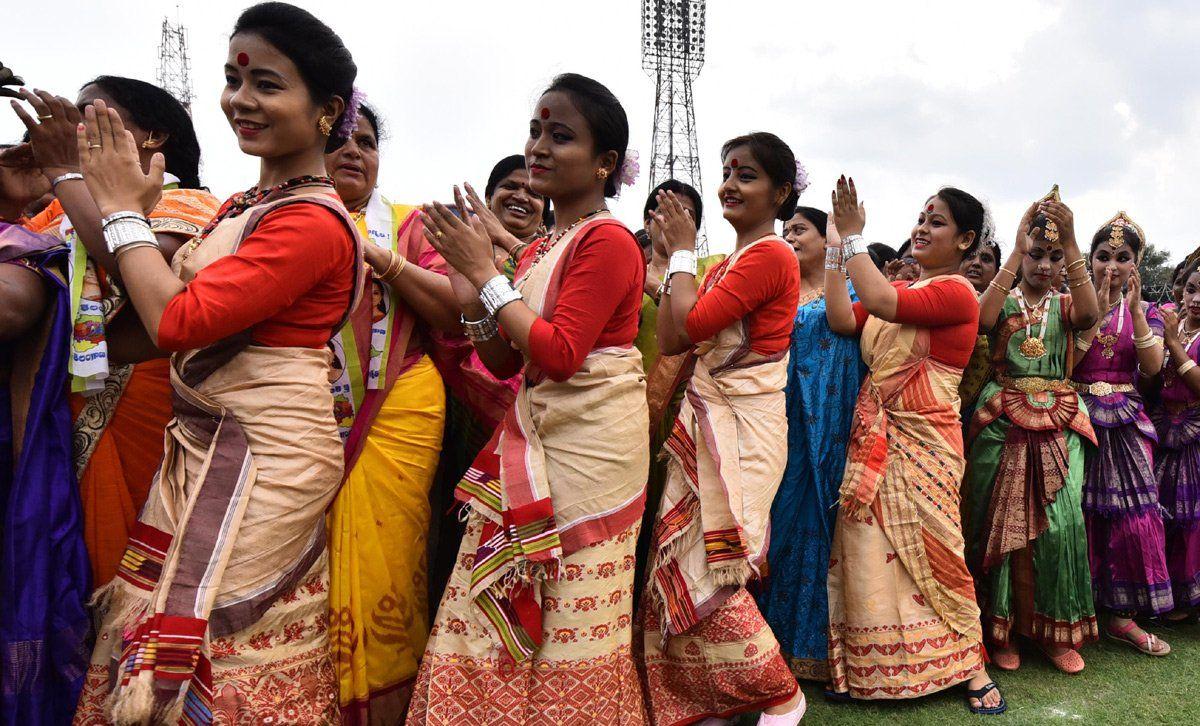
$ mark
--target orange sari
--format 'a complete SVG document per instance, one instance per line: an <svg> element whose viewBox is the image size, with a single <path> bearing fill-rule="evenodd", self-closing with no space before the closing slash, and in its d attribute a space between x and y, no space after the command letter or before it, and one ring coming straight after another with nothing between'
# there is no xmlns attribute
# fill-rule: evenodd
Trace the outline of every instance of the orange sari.
<svg viewBox="0 0 1200 726"><path fill-rule="evenodd" d="M93 586L101 586L114 578L131 530L144 503L162 456L163 432L172 415L168 360L164 358L112 369L102 391L90 396L71 392L69 400L74 421L73 434L77 472L84 514L84 536L91 564ZM204 190L167 188L150 217L152 228L158 233L192 237L216 214L220 201ZM57 199L29 223L34 231L61 236L59 227L66 215ZM102 270L98 270L108 322L112 320L127 301L123 293L108 282Z"/></svg>
<svg viewBox="0 0 1200 726"><path fill-rule="evenodd" d="M964 558L959 489L964 468L958 392L963 370L930 357L931 328L887 322L871 315L863 328L860 346L869 373L860 392L851 435L828 576L830 644L829 651L832 691L863 699L899 699L923 696L970 679L984 665L980 613Z"/></svg>

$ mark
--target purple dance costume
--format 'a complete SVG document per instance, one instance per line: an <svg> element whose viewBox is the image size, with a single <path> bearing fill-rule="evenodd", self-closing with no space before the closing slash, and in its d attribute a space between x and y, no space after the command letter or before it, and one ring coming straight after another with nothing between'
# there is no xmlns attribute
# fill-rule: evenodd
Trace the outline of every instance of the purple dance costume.
<svg viewBox="0 0 1200 726"><path fill-rule="evenodd" d="M1136 390L1137 362L1132 316L1123 300L1105 315L1095 339L1074 372L1073 381L1085 400L1097 437L1099 447L1088 452L1083 497L1083 507L1088 537L1089 560L1097 605L1119 613L1159 614L1173 609L1171 580L1167 568L1163 518L1160 507L1153 451L1159 437ZM1164 327L1156 309L1150 307L1146 316L1152 333L1161 339Z"/></svg>

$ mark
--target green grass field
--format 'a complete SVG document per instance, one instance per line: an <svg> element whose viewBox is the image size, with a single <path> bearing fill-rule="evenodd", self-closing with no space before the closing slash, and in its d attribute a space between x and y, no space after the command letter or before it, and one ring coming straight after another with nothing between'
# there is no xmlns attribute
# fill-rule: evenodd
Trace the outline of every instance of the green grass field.
<svg viewBox="0 0 1200 726"><path fill-rule="evenodd" d="M1085 647L1082 652L1088 667L1079 675L1071 676L1060 673L1032 646L1023 647L1021 670L1008 674L992 667L990 673L1004 694L1010 708L1003 716L974 716L967 710L962 688L956 688L925 698L905 702L837 703L826 701L816 684L803 684L810 707L803 723L824 726L876 724L935 726L978 723L1034 725L1074 723L1089 726L1096 724L1147 726L1154 724L1200 724L1200 624L1165 626L1152 622L1150 629L1172 645L1172 653L1162 658L1149 657L1106 639ZM739 724L754 724L757 717L743 716Z"/></svg>

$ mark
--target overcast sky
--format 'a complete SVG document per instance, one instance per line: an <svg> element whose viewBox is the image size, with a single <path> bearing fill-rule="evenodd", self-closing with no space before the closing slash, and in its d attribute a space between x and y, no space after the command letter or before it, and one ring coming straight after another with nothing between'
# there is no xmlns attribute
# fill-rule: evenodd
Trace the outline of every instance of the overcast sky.
<svg viewBox="0 0 1200 726"><path fill-rule="evenodd" d="M1200 3L1045 0L818 3L789 0L709 0L706 62L694 89L706 204L714 202L721 141L749 130L769 130L783 137L807 166L813 183L801 202L826 208L831 182L843 171L854 176L868 209L867 237L894 245L906 238L923 200L945 183L960 186L991 203L1006 250L1023 207L1059 182L1084 240L1121 208L1143 225L1150 241L1180 258L1200 242L1190 211L1200 191ZM383 148L381 184L392 200L412 203L448 196L450 185L467 178L481 187L494 161L522 150L532 103L555 73L576 70L609 85L624 104L631 122L631 145L648 165L655 87L640 65L640 3L632 0L605 2L358 2L300 2L339 31L360 66L359 84L384 114L389 136ZM70 96L91 76L104 73L154 80L162 13L175 11L162 0L43 0L28 4L20 31L5 32L2 60L34 86ZM245 2L182 0L180 15L190 34L195 118L204 156L203 180L221 197L254 184L257 161L241 155L218 105L228 34ZM614 206L631 226L639 220L648 174L645 167L639 183ZM714 248L731 247L732 230L714 216L706 226ZM14 115L0 112L0 140L14 140L22 130Z"/></svg>

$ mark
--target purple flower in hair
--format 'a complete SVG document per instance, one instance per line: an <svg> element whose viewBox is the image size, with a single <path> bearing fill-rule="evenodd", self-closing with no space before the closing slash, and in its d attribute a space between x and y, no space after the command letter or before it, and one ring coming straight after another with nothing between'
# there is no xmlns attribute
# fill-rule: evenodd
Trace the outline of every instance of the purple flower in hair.
<svg viewBox="0 0 1200 726"><path fill-rule="evenodd" d="M356 128L360 114L360 107L366 100L366 94L355 86L337 127L334 132L335 137L342 139L349 139Z"/></svg>
<svg viewBox="0 0 1200 726"><path fill-rule="evenodd" d="M631 149L627 149L624 160L621 167L618 172L617 182L619 186L633 186L636 182L640 172L639 153L635 150Z"/></svg>
<svg viewBox="0 0 1200 726"><path fill-rule="evenodd" d="M796 172L794 183L794 188L798 196L801 194L809 187L809 180L808 173L804 165L798 160L795 162Z"/></svg>

